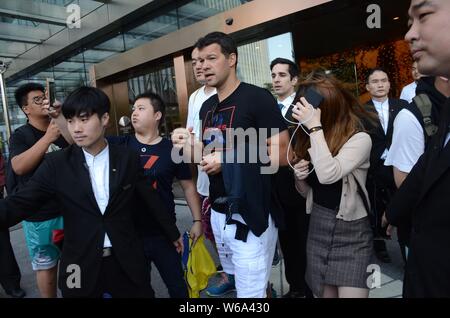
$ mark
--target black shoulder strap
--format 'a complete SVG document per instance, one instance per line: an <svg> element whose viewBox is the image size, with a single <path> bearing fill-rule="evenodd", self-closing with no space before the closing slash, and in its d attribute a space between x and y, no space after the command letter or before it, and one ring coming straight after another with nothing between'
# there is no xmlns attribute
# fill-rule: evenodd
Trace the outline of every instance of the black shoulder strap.
<svg viewBox="0 0 450 318"><path fill-rule="evenodd" d="M354 175L353 177L357 185L357 191L361 198L363 202L363 204L369 216L372 212L371 208L370 210L370 205L368 201L366 196L365 195L363 190L362 187Z"/></svg>
<svg viewBox="0 0 450 318"><path fill-rule="evenodd" d="M406 107L404 108L406 109L412 113L418 121L422 128L425 142L425 150L428 146L428 144L431 137L437 132L433 132L434 128L428 128L428 132L427 132L424 115L419 108L416 102L416 99L412 99L414 100ZM431 122L431 116L427 116L430 120ZM429 133L433 133L430 136ZM424 113L427 114L428 112ZM424 108L423 106L422 109ZM430 113L431 115L431 110Z"/></svg>
<svg viewBox="0 0 450 318"><path fill-rule="evenodd" d="M377 218L374 210L372 210L366 196L365 195L361 185L360 184L357 179L353 176L357 185L357 191L361 198L364 206L367 212L371 227L374 232L379 228Z"/></svg>
<svg viewBox="0 0 450 318"><path fill-rule="evenodd" d="M420 112L423 122L423 127L427 136L430 137L437 133L438 126L433 123L431 115L432 115L432 103L429 97L425 94L419 94L413 98L414 103L415 103L417 108Z"/></svg>

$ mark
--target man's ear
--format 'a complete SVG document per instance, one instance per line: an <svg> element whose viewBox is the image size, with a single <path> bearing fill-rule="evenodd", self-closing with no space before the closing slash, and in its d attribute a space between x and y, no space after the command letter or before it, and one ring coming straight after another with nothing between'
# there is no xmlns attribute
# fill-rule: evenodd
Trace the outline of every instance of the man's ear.
<svg viewBox="0 0 450 318"><path fill-rule="evenodd" d="M109 113L105 113L104 115L103 113L101 120L102 124L104 127L108 126L109 122Z"/></svg>
<svg viewBox="0 0 450 318"><path fill-rule="evenodd" d="M368 85L367 83L365 87L368 92L370 91L369 87L369 83Z"/></svg>
<svg viewBox="0 0 450 318"><path fill-rule="evenodd" d="M30 111L29 109L29 105L24 105L26 106L22 106L22 111L27 115L29 115Z"/></svg>
<svg viewBox="0 0 450 318"><path fill-rule="evenodd" d="M158 111L159 112L156 112L155 116L156 114L156 120L161 120L162 116L162 112Z"/></svg>
<svg viewBox="0 0 450 318"><path fill-rule="evenodd" d="M298 82L298 77L296 76L292 78L291 82L293 86L296 86Z"/></svg>
<svg viewBox="0 0 450 318"><path fill-rule="evenodd" d="M230 53L228 59L228 63L230 67L236 66L237 62L237 55L234 53Z"/></svg>

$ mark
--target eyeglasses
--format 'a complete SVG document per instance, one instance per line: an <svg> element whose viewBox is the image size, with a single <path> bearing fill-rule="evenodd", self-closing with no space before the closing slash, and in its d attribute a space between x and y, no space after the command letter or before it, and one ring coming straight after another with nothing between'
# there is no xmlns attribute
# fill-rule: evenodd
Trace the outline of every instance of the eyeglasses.
<svg viewBox="0 0 450 318"><path fill-rule="evenodd" d="M44 100L45 100L46 96L45 98L45 95L40 95L42 96L36 96L32 98L33 102L37 105L42 105Z"/></svg>

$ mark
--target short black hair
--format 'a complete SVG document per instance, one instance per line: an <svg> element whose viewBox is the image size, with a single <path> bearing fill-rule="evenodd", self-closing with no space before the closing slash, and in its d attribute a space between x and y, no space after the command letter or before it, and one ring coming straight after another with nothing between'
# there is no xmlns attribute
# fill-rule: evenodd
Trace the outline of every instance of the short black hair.
<svg viewBox="0 0 450 318"><path fill-rule="evenodd" d="M90 116L96 113L100 119L105 113L110 113L110 101L107 95L101 90L95 87L83 86L75 90L70 93L65 100L62 106L62 112L65 118L68 119L75 117L80 117L80 115L85 115Z"/></svg>
<svg viewBox="0 0 450 318"><path fill-rule="evenodd" d="M221 48L221 52L228 58L229 55L233 53L236 54L236 58L237 60L238 53L237 46L235 42L230 35L228 35L222 32L212 32L203 37L198 40L194 46L194 48L198 48L200 50L209 45L214 44L218 44Z"/></svg>
<svg viewBox="0 0 450 318"><path fill-rule="evenodd" d="M270 65L270 70L272 71L274 66L278 64L285 64L289 66L289 73L291 77L291 79L299 76L299 69L297 65L292 61L284 58L277 58L273 60Z"/></svg>
<svg viewBox="0 0 450 318"><path fill-rule="evenodd" d="M166 106L162 98L157 94L153 92L149 91L148 91L141 94L137 95L133 103L133 104L139 99L145 98L150 100L150 104L151 104L155 113L157 112L161 112L162 116L159 122L158 128L160 128L163 123L165 119L166 110Z"/></svg>
<svg viewBox="0 0 450 318"><path fill-rule="evenodd" d="M27 105L27 102L28 94L33 91L38 91L45 92L45 89L43 85L36 83L28 83L22 85L16 89L14 94L17 105L22 108L23 107Z"/></svg>
<svg viewBox="0 0 450 318"><path fill-rule="evenodd" d="M389 76L387 72L381 67L376 67L371 69L367 72L366 79L366 83L369 83L369 80L370 76L374 74L374 73L380 71L378 72L383 72L388 75L388 79L389 77Z"/></svg>

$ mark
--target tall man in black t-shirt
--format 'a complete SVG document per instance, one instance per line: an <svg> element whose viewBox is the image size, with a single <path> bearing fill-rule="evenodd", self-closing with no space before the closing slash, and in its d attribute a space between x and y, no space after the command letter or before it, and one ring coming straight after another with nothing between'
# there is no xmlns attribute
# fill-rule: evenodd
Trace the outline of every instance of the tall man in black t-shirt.
<svg viewBox="0 0 450 318"><path fill-rule="evenodd" d="M15 92L16 102L28 118L28 122L14 131L10 139L10 158L12 170L7 177L15 179L15 189L8 189L12 194L24 186L40 165L46 153L66 147L67 145L56 123L50 118L48 107L44 102L45 96L45 90L42 85L34 83L27 83L18 88ZM32 268L36 273L37 283L41 296L45 298L52 298L56 296L57 265L60 251L52 242L52 230L62 229L63 225L60 209L56 201L50 201L42 207L41 212L23 222L23 228L32 263Z"/></svg>
<svg viewBox="0 0 450 318"><path fill-rule="evenodd" d="M286 157L289 140L287 129L275 100L268 91L246 83L241 83L236 75L237 55L237 48L232 38L223 33L215 32L207 35L199 40L196 45L200 52L200 57L207 84L217 89L217 94L205 101L200 112L200 120L202 121L203 143L197 142L191 131L183 128L176 129L172 136L174 145L183 149L183 155L198 158L203 154L200 164L209 177L210 183L210 198L212 205L211 222L221 263L226 275L218 286L210 287L206 292L212 296L220 296L236 287L238 298L265 297L273 257L277 238L277 211L270 203L270 175L262 173L248 162L241 165L229 163L227 153L236 151L236 145L230 146L231 138L235 139L237 133L233 129L240 128L248 132L251 128L257 133L257 139L263 140L262 144L256 147L259 153L269 154L271 166L287 165ZM215 145L213 151L207 152L212 141ZM229 202L240 203L235 205Z"/></svg>

